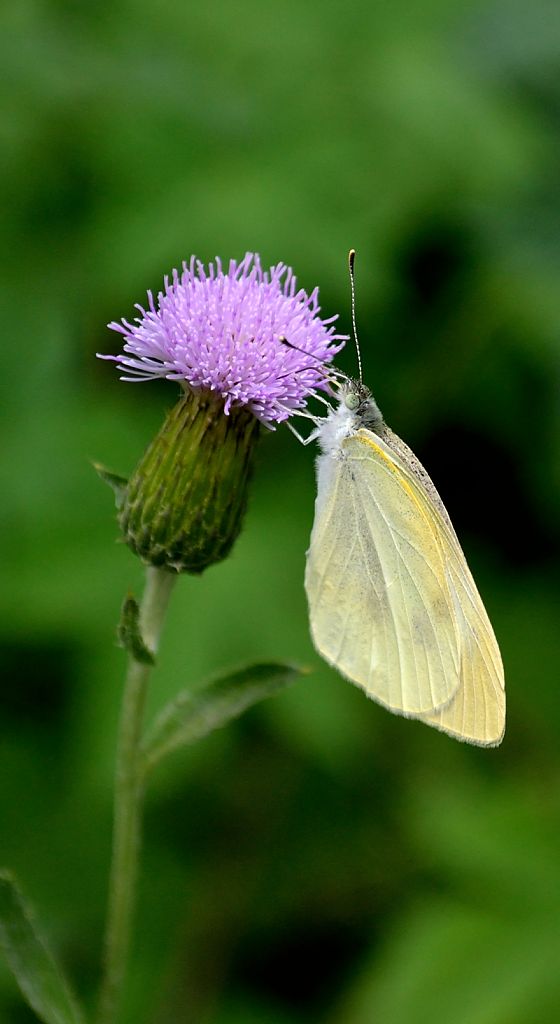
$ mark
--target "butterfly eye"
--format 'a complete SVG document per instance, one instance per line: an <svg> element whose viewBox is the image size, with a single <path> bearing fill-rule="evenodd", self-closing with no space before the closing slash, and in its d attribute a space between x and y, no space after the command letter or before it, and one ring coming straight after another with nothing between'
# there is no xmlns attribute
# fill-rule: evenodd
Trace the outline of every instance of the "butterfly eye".
<svg viewBox="0 0 560 1024"><path fill-rule="evenodd" d="M360 404L360 398L355 392L351 392L345 396L344 402L346 406L349 411L356 411Z"/></svg>

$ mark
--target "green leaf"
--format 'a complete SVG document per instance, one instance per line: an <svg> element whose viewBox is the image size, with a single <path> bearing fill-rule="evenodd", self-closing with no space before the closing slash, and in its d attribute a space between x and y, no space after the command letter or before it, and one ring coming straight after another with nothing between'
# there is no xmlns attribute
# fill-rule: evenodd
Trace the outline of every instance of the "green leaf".
<svg viewBox="0 0 560 1024"><path fill-rule="evenodd" d="M155 657L145 643L141 634L139 605L133 595L129 594L125 599L121 611L121 618L117 630L118 643L128 651L138 663L151 665L155 663Z"/></svg>
<svg viewBox="0 0 560 1024"><path fill-rule="evenodd" d="M38 932L29 908L25 903L11 875L3 870L0 874L0 946L28 1004L46 1024L81 1024L83 1018L68 985L47 946Z"/></svg>
<svg viewBox="0 0 560 1024"><path fill-rule="evenodd" d="M128 479L109 470L100 463L93 462L92 465L102 480L106 483L113 489L115 497L116 510L120 510L125 499L128 483Z"/></svg>
<svg viewBox="0 0 560 1024"><path fill-rule="evenodd" d="M247 667L214 680L197 692L184 691L160 713L143 744L145 770L150 769L168 753L204 737L214 730L224 726L254 704L265 698L275 694L306 672L303 668L281 663L264 663Z"/></svg>

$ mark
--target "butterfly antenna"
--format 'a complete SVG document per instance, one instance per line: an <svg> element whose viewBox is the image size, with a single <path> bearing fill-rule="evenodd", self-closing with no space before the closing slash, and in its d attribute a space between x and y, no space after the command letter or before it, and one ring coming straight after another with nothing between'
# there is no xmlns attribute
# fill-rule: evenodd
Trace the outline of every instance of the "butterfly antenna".
<svg viewBox="0 0 560 1024"><path fill-rule="evenodd" d="M353 334L358 365L360 383L363 383L361 354L357 334L355 310L355 290L354 267L356 253L354 249L350 249L348 257L348 262L350 279L351 293L351 311Z"/></svg>
<svg viewBox="0 0 560 1024"><path fill-rule="evenodd" d="M289 348L301 353L311 359L315 360L318 365L325 373L325 380L332 383L338 378L348 381L348 376L344 371L325 363L324 359L298 346L291 342L284 336L280 336L279 340L281 344L285 345ZM297 370L289 372L299 372L312 368L309 366L302 366Z"/></svg>

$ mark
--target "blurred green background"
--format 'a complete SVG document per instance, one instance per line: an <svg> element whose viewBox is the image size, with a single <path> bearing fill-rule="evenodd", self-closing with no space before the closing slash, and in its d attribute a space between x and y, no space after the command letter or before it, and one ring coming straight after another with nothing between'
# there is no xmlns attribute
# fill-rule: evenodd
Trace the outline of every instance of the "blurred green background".
<svg viewBox="0 0 560 1024"><path fill-rule="evenodd" d="M560 855L559 546L560 8L552 2L434 0L238 3L18 0L0 13L3 293L1 635L3 682L0 700L0 863L13 867L86 1001L92 1004L101 941L109 851L113 755L124 658L113 635L126 588L141 592L142 569L117 538L112 497L90 468L92 458L128 474L176 398L173 384L124 385L95 352L117 351L106 321L128 315L181 259L259 251L265 264L287 261L307 289L319 283L325 315L340 311L342 329L350 329L346 252L357 248L358 315L366 377L388 421L426 463L453 517L502 646L509 695L508 732L499 750L470 749L420 724L392 717L319 662L308 636L302 573L314 502L313 454L283 429L262 439L246 527L229 561L177 586L151 694L150 714L178 689L238 663L281 657L314 667L307 679L161 768L149 792L141 891L126 1019L137 1024L378 1024L546 1024L560 1020ZM30 1024L11 977L0 964L0 1022ZM355 370L351 348L339 363Z"/></svg>

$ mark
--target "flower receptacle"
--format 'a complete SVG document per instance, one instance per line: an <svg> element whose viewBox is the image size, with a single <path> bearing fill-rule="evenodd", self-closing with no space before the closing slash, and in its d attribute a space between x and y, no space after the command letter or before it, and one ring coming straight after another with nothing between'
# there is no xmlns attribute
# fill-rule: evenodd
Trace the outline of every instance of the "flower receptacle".
<svg viewBox="0 0 560 1024"><path fill-rule="evenodd" d="M189 390L170 411L161 429L149 446L129 481L119 517L124 539L136 554L149 564L177 572L198 573L226 557L240 531L246 506L254 445L259 431L259 420L245 407L235 407L225 416L223 402L210 391Z"/></svg>

